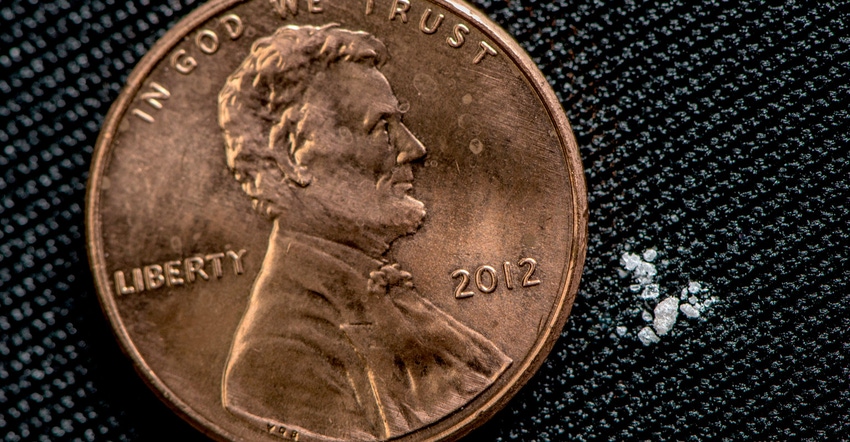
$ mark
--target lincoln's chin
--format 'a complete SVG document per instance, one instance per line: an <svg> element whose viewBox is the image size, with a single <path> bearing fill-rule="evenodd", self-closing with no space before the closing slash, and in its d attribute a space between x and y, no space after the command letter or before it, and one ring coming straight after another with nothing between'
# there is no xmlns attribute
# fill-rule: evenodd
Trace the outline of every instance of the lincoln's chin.
<svg viewBox="0 0 850 442"><path fill-rule="evenodd" d="M426 212L424 203L408 195L406 195L397 205L397 210L394 210L394 216L392 220L393 225L398 226L403 235L415 233L422 225L426 215Z"/></svg>
<svg viewBox="0 0 850 442"><path fill-rule="evenodd" d="M422 202L411 197L408 197L411 201L416 204L416 207L411 215L411 224L412 226L408 234L412 233L419 229L423 223L426 215L425 205Z"/></svg>

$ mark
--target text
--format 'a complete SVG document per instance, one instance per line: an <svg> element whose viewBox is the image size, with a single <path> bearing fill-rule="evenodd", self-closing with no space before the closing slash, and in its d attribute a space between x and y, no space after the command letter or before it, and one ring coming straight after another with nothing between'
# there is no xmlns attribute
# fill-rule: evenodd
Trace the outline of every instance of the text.
<svg viewBox="0 0 850 442"><path fill-rule="evenodd" d="M500 276L507 290L512 290L516 287L526 288L538 285L542 282L534 276L538 264L534 258L522 258L516 263L520 270L526 266L525 272L519 272L516 276L522 276L515 280L515 266L509 261L505 261L498 272L493 266L487 265L479 266L473 274L465 269L458 269L451 273L452 279L460 279L453 292L455 298L460 299L471 298L476 292L467 289L472 281L477 291L484 294L494 293L499 285Z"/></svg>
<svg viewBox="0 0 850 442"><path fill-rule="evenodd" d="M122 270L114 271L114 280L117 295L127 295L156 290L165 287L176 287L200 281L207 281L220 279L231 270L234 275L244 275L244 267L243 258L247 251L243 249L238 252L231 250L221 253L191 256L183 259L167 261L161 264L153 264L131 269L127 274Z"/></svg>

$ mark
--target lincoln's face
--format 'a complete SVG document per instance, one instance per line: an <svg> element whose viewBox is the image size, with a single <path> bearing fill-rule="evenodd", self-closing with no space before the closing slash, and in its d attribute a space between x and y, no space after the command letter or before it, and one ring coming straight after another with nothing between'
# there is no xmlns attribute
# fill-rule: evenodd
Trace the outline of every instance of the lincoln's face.
<svg viewBox="0 0 850 442"><path fill-rule="evenodd" d="M426 151L423 145L402 123L402 112L387 80L376 68L349 62L338 62L316 76L304 96L297 147L293 159L308 170L313 180L304 190L321 210L319 217L329 217L326 221L333 225L348 224L368 235L390 242L397 237L416 231L425 216L424 204L412 196L413 182L411 162L423 157Z"/></svg>

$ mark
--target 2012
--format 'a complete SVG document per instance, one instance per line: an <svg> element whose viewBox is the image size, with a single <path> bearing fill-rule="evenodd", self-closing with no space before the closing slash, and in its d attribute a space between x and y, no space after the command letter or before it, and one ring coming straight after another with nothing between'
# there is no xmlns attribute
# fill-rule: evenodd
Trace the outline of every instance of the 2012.
<svg viewBox="0 0 850 442"><path fill-rule="evenodd" d="M510 290L514 289L513 270L513 264L505 260L500 273L494 267L487 265L483 265L477 268L473 276L470 272L464 269L455 270L450 276L454 279L461 278L454 290L454 297L458 299L464 299L474 296L475 292L466 290L472 281L479 292L487 294L494 292L499 284L498 274L502 273L506 288ZM534 274L537 267L537 261L532 258L524 258L519 260L517 264L520 268L527 267L521 281L521 287L525 288L539 285L541 281L535 278Z"/></svg>

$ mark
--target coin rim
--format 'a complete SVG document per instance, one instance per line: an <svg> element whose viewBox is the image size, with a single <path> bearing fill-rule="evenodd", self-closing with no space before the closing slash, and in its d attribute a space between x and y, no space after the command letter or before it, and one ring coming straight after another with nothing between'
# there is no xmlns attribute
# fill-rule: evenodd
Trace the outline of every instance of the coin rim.
<svg viewBox="0 0 850 442"><path fill-rule="evenodd" d="M566 164L573 204L573 221L572 244L556 304L550 312L547 324L538 331L538 338L519 368L509 380L503 381L499 391L485 394L490 396L477 410L467 411L462 409L433 424L422 428L400 438L410 439L427 432L427 440L457 440L479 426L504 406L536 372L550 352L569 315L577 292L586 252L588 211L585 179L577 143L565 113L553 90L531 58L507 32L472 6L456 0L425 0L444 7L472 25L499 45L521 71L544 106L556 130ZM161 60L190 33L221 12L252 0L213 0L196 8L159 39L132 71L123 90L108 112L95 146L86 197L86 218L87 250L101 308L109 320L122 349L132 361L135 369L153 392L185 420L206 435L221 440L237 437L203 416L173 393L147 364L130 337L119 314L106 269L102 237L102 224L99 210L103 175L111 159L112 143L117 129L145 80ZM462 412L467 415L452 423L452 417Z"/></svg>

